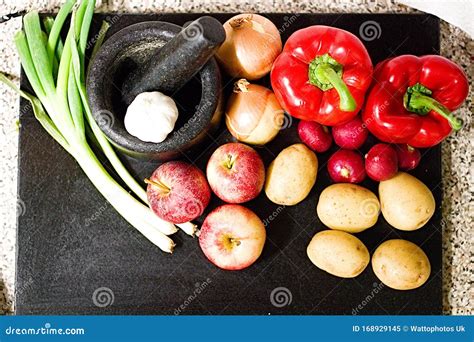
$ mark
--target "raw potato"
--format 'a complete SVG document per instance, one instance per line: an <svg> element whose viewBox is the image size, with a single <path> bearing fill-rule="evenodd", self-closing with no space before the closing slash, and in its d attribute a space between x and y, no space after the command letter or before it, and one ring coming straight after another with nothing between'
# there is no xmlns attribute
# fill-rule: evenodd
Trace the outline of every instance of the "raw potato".
<svg viewBox="0 0 474 342"><path fill-rule="evenodd" d="M391 288L398 290L409 290L417 288L424 284L429 277L431 270L430 262L423 250L413 243L402 239L387 240L379 246L375 251L372 257L372 267L375 274L383 283Z"/></svg>
<svg viewBox="0 0 474 342"><path fill-rule="evenodd" d="M352 235L345 232L334 230L328 230L317 233L313 238L307 248L307 254L312 263L321 269L333 275L344 278L352 278L358 276L367 266L370 260L370 256L366 247L359 239Z"/></svg>
<svg viewBox="0 0 474 342"><path fill-rule="evenodd" d="M272 202L282 205L294 205L306 198L314 185L317 177L318 161L316 155L303 144L294 144L282 150L268 168L265 186L265 192L267 196Z"/></svg>
<svg viewBox="0 0 474 342"><path fill-rule="evenodd" d="M433 195L426 185L416 178L405 172L399 172L393 178L379 183L379 192L382 214L386 221L395 228L406 231L412 231L421 228L427 223L434 213L435 209L435 201Z"/></svg>
<svg viewBox="0 0 474 342"><path fill-rule="evenodd" d="M340 183L331 185L322 191L320 195L317 207L317 214L322 223L330 228L345 231L351 233L357 233L365 230L373 226L377 221L380 210L380 204L375 194L369 190L361 186L347 183Z"/></svg>

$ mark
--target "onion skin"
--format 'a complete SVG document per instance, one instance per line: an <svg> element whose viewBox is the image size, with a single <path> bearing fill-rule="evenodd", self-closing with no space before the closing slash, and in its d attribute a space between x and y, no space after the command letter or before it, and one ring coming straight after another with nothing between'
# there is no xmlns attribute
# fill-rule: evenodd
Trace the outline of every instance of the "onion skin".
<svg viewBox="0 0 474 342"><path fill-rule="evenodd" d="M226 125L231 134L239 141L254 145L264 145L273 139L279 132L285 120L284 112L277 100L273 92L269 89L259 85L248 83L246 80L242 79L236 82L234 91L229 98L226 113Z"/></svg>
<svg viewBox="0 0 474 342"><path fill-rule="evenodd" d="M282 50L282 43L280 34L277 28L269 19L257 14L241 14L233 17L224 23L224 28L226 32L226 39L217 52L216 57L220 64L229 75L233 77L242 77L251 80L255 80L264 76L270 72L273 62Z"/></svg>

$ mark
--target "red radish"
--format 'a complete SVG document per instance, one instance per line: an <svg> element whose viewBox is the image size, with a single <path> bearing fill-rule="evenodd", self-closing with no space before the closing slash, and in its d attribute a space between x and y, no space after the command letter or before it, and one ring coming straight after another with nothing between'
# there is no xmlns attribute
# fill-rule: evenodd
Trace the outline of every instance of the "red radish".
<svg viewBox="0 0 474 342"><path fill-rule="evenodd" d="M398 169L398 162L397 153L393 147L387 144L380 143L373 146L365 156L365 168L368 176L376 181L383 181L391 178L397 173Z"/></svg>
<svg viewBox="0 0 474 342"><path fill-rule="evenodd" d="M339 146L343 148L350 149L357 149L361 147L367 139L368 135L368 131L365 125L359 116L356 116L350 121L346 123L332 127L332 133L335 143Z"/></svg>
<svg viewBox="0 0 474 342"><path fill-rule="evenodd" d="M327 151L331 147L332 143L332 137L327 127L315 122L311 121L302 121L298 124L298 133L300 138L308 147L317 152L321 153Z"/></svg>
<svg viewBox="0 0 474 342"><path fill-rule="evenodd" d="M360 154L356 152L351 150L341 149L334 153L330 158L328 162L328 172L331 178L334 182L351 183L360 183L365 179L366 175L363 158Z"/></svg>
<svg viewBox="0 0 474 342"><path fill-rule="evenodd" d="M417 167L420 161L421 157L420 151L413 147L406 144L400 144L396 145L396 149L398 160L398 167L403 170L411 170Z"/></svg>

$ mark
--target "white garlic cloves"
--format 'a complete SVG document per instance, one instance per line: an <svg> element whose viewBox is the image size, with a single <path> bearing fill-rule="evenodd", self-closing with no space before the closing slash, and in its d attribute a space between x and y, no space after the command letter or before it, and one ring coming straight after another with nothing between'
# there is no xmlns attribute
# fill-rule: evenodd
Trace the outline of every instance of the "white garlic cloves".
<svg viewBox="0 0 474 342"><path fill-rule="evenodd" d="M125 127L128 133L145 142L159 143L165 140L168 135L174 128L178 115L178 110L174 101L171 97L167 96L160 92L155 91L153 92L145 92L138 95L136 97L128 107L124 120Z"/></svg>

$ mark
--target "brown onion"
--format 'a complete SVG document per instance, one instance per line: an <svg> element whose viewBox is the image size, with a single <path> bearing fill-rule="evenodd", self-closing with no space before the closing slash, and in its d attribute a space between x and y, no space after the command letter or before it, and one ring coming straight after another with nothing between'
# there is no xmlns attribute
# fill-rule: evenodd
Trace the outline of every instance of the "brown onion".
<svg viewBox="0 0 474 342"><path fill-rule="evenodd" d="M257 14L241 14L233 17L224 23L224 27L226 34L226 39L217 52L216 57L227 73L233 77L243 77L250 80L254 80L262 77L270 71L273 63L282 50L282 44L280 34L277 28L269 19Z"/></svg>
<svg viewBox="0 0 474 342"><path fill-rule="evenodd" d="M258 145L262 145L272 140L278 133L285 121L284 111L279 104L273 92L269 89L259 85L251 84L246 79L241 79L234 84L234 90L228 101L226 113L226 125L231 134L240 141L251 144Z"/></svg>

